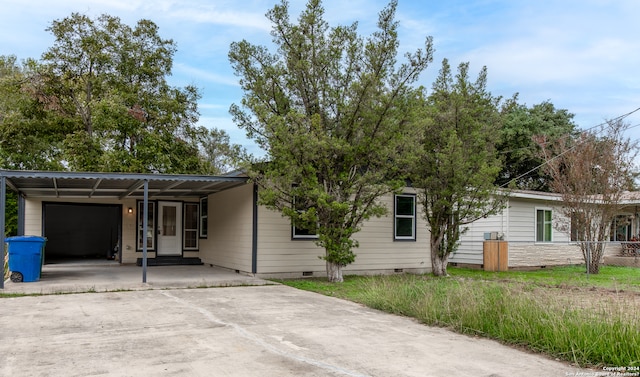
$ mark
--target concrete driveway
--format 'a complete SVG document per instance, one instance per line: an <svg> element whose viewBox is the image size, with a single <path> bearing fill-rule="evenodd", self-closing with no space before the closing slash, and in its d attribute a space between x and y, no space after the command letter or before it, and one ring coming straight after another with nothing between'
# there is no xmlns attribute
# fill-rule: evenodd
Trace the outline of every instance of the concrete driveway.
<svg viewBox="0 0 640 377"><path fill-rule="evenodd" d="M0 298L0 376L329 376L559 376L575 375L583 371L541 356L519 351L492 341L459 335L440 328L430 328L407 318L386 314L346 301L278 285L217 288L139 290L133 291Z"/></svg>

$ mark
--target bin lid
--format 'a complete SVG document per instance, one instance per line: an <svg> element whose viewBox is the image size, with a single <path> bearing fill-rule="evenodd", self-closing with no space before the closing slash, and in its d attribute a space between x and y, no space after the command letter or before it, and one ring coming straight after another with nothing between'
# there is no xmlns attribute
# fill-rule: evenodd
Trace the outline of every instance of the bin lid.
<svg viewBox="0 0 640 377"><path fill-rule="evenodd" d="M4 238L6 242L42 242L46 241L46 238L38 236L27 235L25 236L16 236Z"/></svg>

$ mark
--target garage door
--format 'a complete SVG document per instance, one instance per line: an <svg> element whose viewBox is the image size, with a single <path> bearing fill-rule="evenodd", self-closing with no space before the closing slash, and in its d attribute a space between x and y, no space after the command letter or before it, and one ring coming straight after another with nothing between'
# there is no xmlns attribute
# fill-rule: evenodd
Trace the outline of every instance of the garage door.
<svg viewBox="0 0 640 377"><path fill-rule="evenodd" d="M120 238L121 220L121 205L69 204L45 203L43 208L44 224L44 235L47 239L45 251L45 263L51 263L61 259L107 259L112 256Z"/></svg>

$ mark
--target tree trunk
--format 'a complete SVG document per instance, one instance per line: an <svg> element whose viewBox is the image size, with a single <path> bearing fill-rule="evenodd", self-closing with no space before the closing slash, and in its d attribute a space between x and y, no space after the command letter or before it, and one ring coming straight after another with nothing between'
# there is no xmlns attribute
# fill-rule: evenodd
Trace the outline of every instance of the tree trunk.
<svg viewBox="0 0 640 377"><path fill-rule="evenodd" d="M341 265L326 261L326 265L327 275L328 281L334 283L339 282L343 282L342 267Z"/></svg>
<svg viewBox="0 0 640 377"><path fill-rule="evenodd" d="M449 255L441 256L439 250L432 250L431 255L432 271L433 275L441 277L448 276L447 270L448 258Z"/></svg>
<svg viewBox="0 0 640 377"><path fill-rule="evenodd" d="M582 245L582 251L586 266L589 274L599 274L600 262L604 253L604 244L597 242L591 242L587 241Z"/></svg>

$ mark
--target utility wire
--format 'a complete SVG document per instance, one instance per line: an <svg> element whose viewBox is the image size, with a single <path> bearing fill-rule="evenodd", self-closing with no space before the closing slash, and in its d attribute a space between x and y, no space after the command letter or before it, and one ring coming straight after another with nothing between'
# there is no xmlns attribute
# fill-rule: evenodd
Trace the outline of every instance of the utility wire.
<svg viewBox="0 0 640 377"><path fill-rule="evenodd" d="M555 156L539 165L501 185L500 188L503 188L511 183L520 179L539 169L558 158L576 148L581 143L577 143L577 144L563 152ZM609 123L621 120L639 111L640 111L640 106L634 110L627 113L611 119L611 120L600 123L585 130L582 132L586 132L605 125ZM640 126L640 124L636 124L625 128L625 131L636 127ZM516 150L527 149L531 149L529 148L516 149Z"/></svg>

